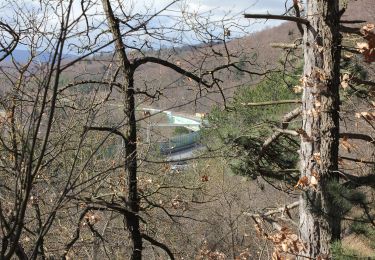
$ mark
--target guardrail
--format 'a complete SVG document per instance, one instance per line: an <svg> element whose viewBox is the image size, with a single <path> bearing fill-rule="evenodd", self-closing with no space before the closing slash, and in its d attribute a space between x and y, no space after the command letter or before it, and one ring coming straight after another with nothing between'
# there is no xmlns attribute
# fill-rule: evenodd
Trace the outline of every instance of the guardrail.
<svg viewBox="0 0 375 260"><path fill-rule="evenodd" d="M170 138L168 141L162 142L159 143L159 148L161 153L165 155L165 154L169 154L183 150L187 149L188 148L196 146L199 143L200 139L200 131L190 133Z"/></svg>

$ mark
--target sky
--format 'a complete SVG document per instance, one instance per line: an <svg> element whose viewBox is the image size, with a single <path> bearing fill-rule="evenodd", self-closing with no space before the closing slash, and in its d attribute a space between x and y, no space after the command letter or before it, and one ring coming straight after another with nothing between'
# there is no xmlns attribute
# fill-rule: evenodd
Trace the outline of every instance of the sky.
<svg viewBox="0 0 375 260"><path fill-rule="evenodd" d="M217 8L225 11L231 9L238 12L245 10L252 13L264 13L268 11L270 13L279 13L283 11L284 7L284 2L279 0L256 0L258 1L252 0L190 0L186 1L192 5L201 5L208 9L212 9ZM159 0L162 1L164 0Z"/></svg>
<svg viewBox="0 0 375 260"><path fill-rule="evenodd" d="M217 26L217 34L223 31L220 22L223 18L228 18L228 22L223 27L231 29L231 37L241 37L249 33L255 32L273 26L279 25L281 21L272 20L268 21L264 20L245 19L243 16L244 13L260 13L283 14L285 11L285 1L287 1L287 5L291 6L292 0L181 0L167 10L170 10L164 13L167 14L181 15L181 9L184 9L191 13L196 13L213 21L218 21ZM171 0L136 0L138 1L133 0L133 10L143 13L146 8L152 5L151 9L155 10L159 10L161 9L171 2ZM161 18L162 19L155 19L156 23L160 20L160 24L168 25L173 24L173 21ZM238 27L235 25L240 25L245 27ZM189 38L188 32L185 37ZM190 43L194 45L194 40ZM122 0L126 2L128 0Z"/></svg>
<svg viewBox="0 0 375 260"><path fill-rule="evenodd" d="M184 2L192 8L199 7L201 11L214 9L219 11L219 12L231 10L239 12L247 9L249 12L256 13L262 12L277 13L281 13L284 9L284 0L185 0ZM136 5L142 5L146 4L150 5L152 3L156 7L161 7L170 2L170 0L152 0L154 1L146 0L138 0ZM290 0L287 1L290 2Z"/></svg>
<svg viewBox="0 0 375 260"><path fill-rule="evenodd" d="M179 6L183 5L187 6L189 10L194 12L203 13L211 11L212 15L212 19L219 19L225 15L236 15L245 21L246 19L242 18L243 12L250 13L261 13L282 14L285 10L285 1L287 1L287 5L290 7L292 0L185 0L178 4L174 6ZM145 5L152 5L156 10L161 8L170 2L170 0L137 0L135 6L141 9ZM282 23L279 21L264 21L258 20L255 24L253 30L256 31L260 30L268 26L276 25Z"/></svg>
<svg viewBox="0 0 375 260"><path fill-rule="evenodd" d="M285 10L285 1L290 6L292 0L181 0L171 7L164 14L169 15L182 16L181 8L184 7L187 12L199 14L203 17L213 21L219 21L216 26L212 31L218 34L223 33L220 21L224 18L235 18L223 26L230 29L233 37L240 37L245 35L245 34L261 30L265 28L277 25L281 23L280 21L251 20L243 18L243 13L261 13L282 14ZM170 3L173 0L113 0L114 7L118 2L122 2L125 9L129 8L129 12L143 14L148 10L152 13L161 9ZM39 0L13 0L18 4L18 8L31 10L33 6L39 7ZM10 9L3 18L7 16L15 18L17 15L12 10L16 9L6 0L0 0L0 6L2 10L5 5ZM101 15L97 13L102 13L100 0L98 0L98 4L94 9L90 9L95 14L93 19L100 21ZM81 0L74 0L73 8L74 16L80 15L80 7ZM172 25L173 21L161 17L152 21L158 24ZM186 38L192 37L191 45L197 42L193 39L194 33L187 32L184 36ZM236 24L245 25L246 31L236 31ZM59 22L51 17L47 23L54 23Z"/></svg>

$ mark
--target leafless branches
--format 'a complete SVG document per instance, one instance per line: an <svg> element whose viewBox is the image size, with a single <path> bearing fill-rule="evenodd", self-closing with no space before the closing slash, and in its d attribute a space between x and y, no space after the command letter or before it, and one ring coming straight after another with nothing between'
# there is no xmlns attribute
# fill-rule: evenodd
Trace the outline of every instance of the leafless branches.
<svg viewBox="0 0 375 260"><path fill-rule="evenodd" d="M13 51L16 47L19 41L19 36L17 32L13 29L6 23L0 21L0 29L1 33L0 46L0 62L8 57Z"/></svg>

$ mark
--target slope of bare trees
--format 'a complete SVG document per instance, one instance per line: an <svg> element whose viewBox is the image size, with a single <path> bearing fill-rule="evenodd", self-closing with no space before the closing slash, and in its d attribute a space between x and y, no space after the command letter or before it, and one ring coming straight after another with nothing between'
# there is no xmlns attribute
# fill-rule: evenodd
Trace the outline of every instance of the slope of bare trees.
<svg viewBox="0 0 375 260"><path fill-rule="evenodd" d="M2 11L9 14L0 25L3 38L1 60L8 60L1 65L3 90L1 100L2 117L1 124L1 221L1 259L10 259L15 256L21 259L29 259L57 257L68 258L110 258L115 257L141 259L146 244L161 250L173 260L173 253L165 243L155 238L147 225L153 218L151 213L156 207L173 220L183 217L171 214L166 207L153 200L164 189L157 185L146 190L143 181L153 171L163 173L164 163L153 166L148 162L154 148L143 142L137 127L144 119L144 115L135 111L145 102L153 102L163 95L164 88L175 87L173 81L160 81L161 86L148 88L147 78L139 69L150 63L169 69L178 75L181 88L189 86L201 97L213 90L226 99L221 89L220 72L237 68L239 57L225 49L226 34L221 29L225 24L224 20L211 23L206 17L200 21L198 15L182 9L182 16L172 16L170 12L181 12L175 0L159 9L145 8L142 15L134 7L111 1L45 1L33 2L27 7L14 0L2 6ZM181 46L185 43L179 33L192 32L199 36L195 41L210 39L224 43L220 50L215 50L205 43L208 47L194 50L197 63L189 63L188 58L183 62L174 59L173 45ZM111 59L107 58L98 74L84 69L77 71L79 63L91 62L92 56L103 52L113 52ZM12 57L12 51L19 45L28 50L28 62L19 62ZM166 43L171 52L162 55L158 49ZM218 31L211 35L204 30L210 25ZM170 26L161 25L160 17L167 17ZM77 54L65 60L67 52ZM208 63L217 58L215 67ZM194 102L195 98L184 103ZM194 27L195 22L200 26Z"/></svg>
<svg viewBox="0 0 375 260"><path fill-rule="evenodd" d="M286 23L274 31L287 33L280 41L291 41L284 45L277 42L273 46L284 48L287 54L280 67L269 61L277 58L277 51L253 50L272 39L273 30L259 33L264 39L254 44L254 36L237 40L233 35L244 34L248 30L229 14L218 20L212 20L208 13L192 13L179 1L172 1L160 7L142 7L125 2L105 0L99 1L32 1L26 7L22 1L12 0L2 5L0 9L5 15L0 22L0 80L1 84L0 99L0 207L1 259L45 259L52 258L75 259L147 259L158 258L237 259L269 258L273 249L264 251L269 244L257 241L250 221L254 220L259 234L276 245L275 258L283 253L321 259L331 255L331 241L339 239L342 232L340 225L351 209L338 208L336 195L355 194L338 189L342 186L353 189L373 187L373 84L371 77L361 77L361 65L370 68L373 27L339 20L346 6L339 6L339 1L309 1L305 13L296 0L289 10L288 19L297 23L295 28ZM185 175L176 175L155 147L146 140L143 129L156 116L139 111L145 106L180 110L184 105L190 111L209 111L211 104L222 104L227 111L237 110L231 104L231 96L237 86L271 77L270 71L277 71L288 89L289 73L296 73L302 48L305 57L300 89L304 90L302 101L293 99L240 103L246 107L261 107L282 104L294 104L296 108L284 117L279 127L262 133L272 134L252 147L255 169L248 167L253 178L263 178L258 188L239 177L228 177L232 173L224 158L208 152L201 157L208 161L192 161ZM294 169L283 169L285 157L265 165L275 171L264 171L264 157L277 154L273 144L287 134L291 145L301 140L301 176L288 178L288 184L300 189L301 201L285 206L296 190L287 195L271 191L273 173L281 180ZM373 225L372 203L357 199L354 204L363 215L362 221ZM299 205L300 209L299 235L285 225L296 222L284 217ZM26 63L14 60L16 48L26 49L28 55ZM365 131L356 131L355 121L342 113L354 113ZM302 126L298 129L294 120L302 114ZM273 205L276 209L266 212L251 207L265 208ZM276 233L264 227L263 221L271 223ZM344 37L342 51L340 29L351 36ZM360 154L362 146L368 149L368 158ZM358 39L371 45L353 46ZM236 149L246 141L237 137ZM282 224L272 218L281 213ZM343 167L341 161L349 162Z"/></svg>

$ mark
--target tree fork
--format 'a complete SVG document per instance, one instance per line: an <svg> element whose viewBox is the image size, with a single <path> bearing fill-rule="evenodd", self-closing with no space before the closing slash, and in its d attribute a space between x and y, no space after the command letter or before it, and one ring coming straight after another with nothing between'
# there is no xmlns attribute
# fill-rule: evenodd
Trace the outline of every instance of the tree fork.
<svg viewBox="0 0 375 260"><path fill-rule="evenodd" d="M142 236L140 231L139 208L139 199L137 185L137 134L135 110L134 72L135 67L130 62L126 54L126 53L120 30L119 21L114 14L109 0L102 0L102 2L105 13L112 36L115 41L116 51L124 76L123 89L124 114L126 115L127 119L126 139L128 140L125 150L125 169L128 175L128 204L131 210L134 214L124 216L131 235L133 246L131 260L138 260L142 259Z"/></svg>

